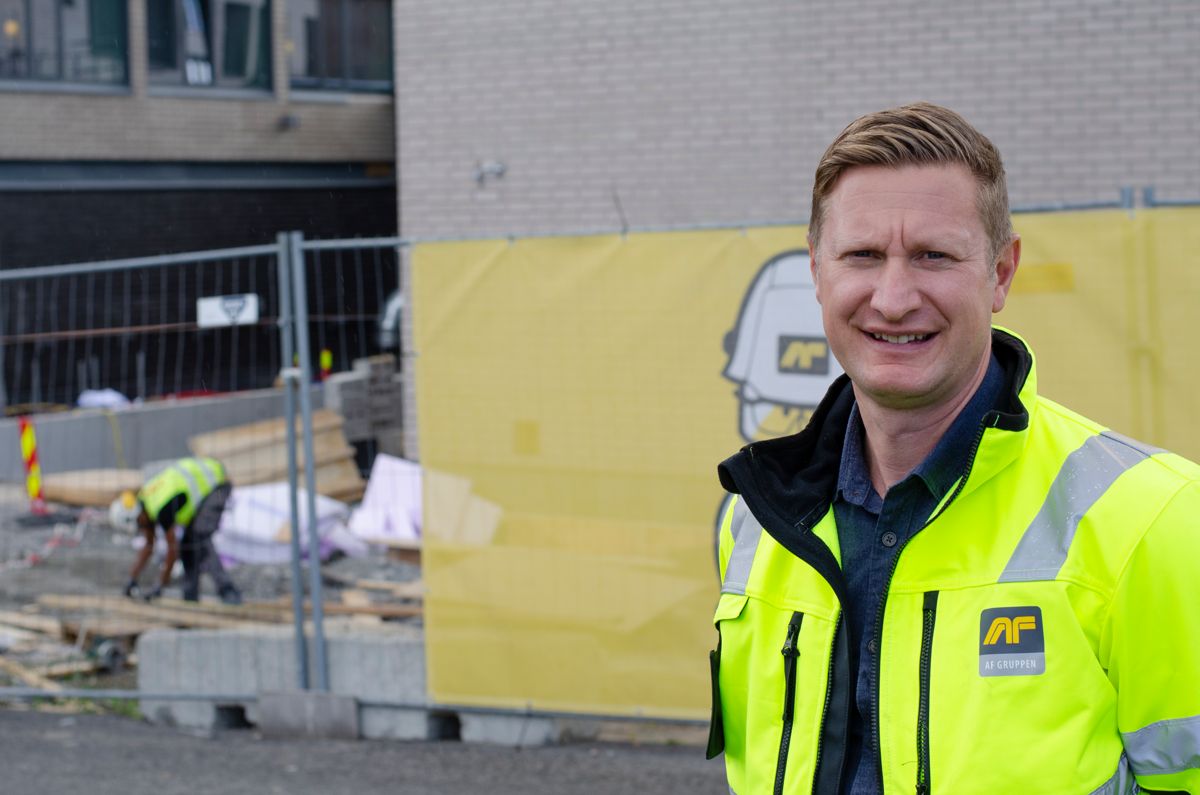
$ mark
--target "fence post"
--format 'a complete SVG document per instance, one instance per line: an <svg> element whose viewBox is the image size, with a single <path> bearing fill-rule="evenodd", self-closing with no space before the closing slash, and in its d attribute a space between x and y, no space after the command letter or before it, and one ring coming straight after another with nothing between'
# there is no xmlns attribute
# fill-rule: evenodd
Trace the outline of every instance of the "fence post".
<svg viewBox="0 0 1200 795"><path fill-rule="evenodd" d="M292 272L297 350L301 372L300 399L305 450L305 480L309 523L308 542L310 586L317 680L317 688L325 693L330 689L323 626L323 592L321 580L320 542L316 508L316 492L311 399L313 372L309 341L306 276L302 233L293 231L290 235L290 255Z"/></svg>
<svg viewBox="0 0 1200 795"><path fill-rule="evenodd" d="M280 301L278 323L280 334L283 367L281 372L284 390L286 441L289 488L291 567L291 585L298 680L298 688L306 691L309 687L308 655L304 629L304 595L302 583L301 552L299 535L298 482L296 453L295 408L299 374L293 364L294 346L293 342L294 326L292 304L289 234L282 232L277 235L277 273Z"/></svg>
<svg viewBox="0 0 1200 795"><path fill-rule="evenodd" d="M3 340L4 332L4 323L5 317L4 308L5 294L0 283L0 416L3 416L8 405L5 372L5 345Z"/></svg>

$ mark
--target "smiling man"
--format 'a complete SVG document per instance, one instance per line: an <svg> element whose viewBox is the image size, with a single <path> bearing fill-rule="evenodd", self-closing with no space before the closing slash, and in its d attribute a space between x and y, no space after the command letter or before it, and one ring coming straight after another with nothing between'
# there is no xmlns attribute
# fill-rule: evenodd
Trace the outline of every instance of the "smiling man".
<svg viewBox="0 0 1200 795"><path fill-rule="evenodd" d="M730 791L870 795L899 793L1116 795L1141 791L1200 792L1200 466L1121 436L1038 395L1033 353L1017 335L991 326L991 315L1003 308L1019 263L1020 242L1011 229L1003 165L992 143L952 110L923 103L870 114L851 123L828 148L816 171L809 239L813 279L831 349L847 374L834 383L806 428L796 435L749 445L718 468L722 485L734 495L720 527L722 590L715 618L721 641L712 655L715 701L709 756L725 751Z"/></svg>

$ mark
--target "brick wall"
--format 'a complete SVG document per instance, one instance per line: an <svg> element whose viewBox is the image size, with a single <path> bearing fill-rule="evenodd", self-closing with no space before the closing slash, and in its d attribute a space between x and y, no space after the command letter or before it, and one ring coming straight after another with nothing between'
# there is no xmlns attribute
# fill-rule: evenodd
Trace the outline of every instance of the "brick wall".
<svg viewBox="0 0 1200 795"><path fill-rule="evenodd" d="M854 0L835 3L795 0L604 0L490 0L486 3L398 0L396 10L398 164L402 233L411 236L479 236L621 228L622 218L632 227L806 219L814 164L833 136L857 114L923 98L956 107L993 139L1005 155L1014 205L1116 200L1120 186L1156 186L1159 197L1200 198L1200 4L1190 0L1014 0L1010 2ZM476 163L494 160L505 163L506 175L475 182Z"/></svg>

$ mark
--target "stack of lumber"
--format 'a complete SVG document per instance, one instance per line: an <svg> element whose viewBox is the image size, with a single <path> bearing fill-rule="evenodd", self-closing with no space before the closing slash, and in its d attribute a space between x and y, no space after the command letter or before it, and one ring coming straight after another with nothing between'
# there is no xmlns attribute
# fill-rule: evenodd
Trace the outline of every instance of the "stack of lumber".
<svg viewBox="0 0 1200 795"><path fill-rule="evenodd" d="M212 457L221 461L235 486L288 480L288 467L286 423L282 418L277 418L200 434L189 438L189 447L195 455ZM346 441L342 431L343 420L335 411L319 410L313 413L313 450L317 493L346 502L359 500L366 488L354 460L354 450ZM301 419L296 417L297 457L301 488L304 484L304 450Z"/></svg>
<svg viewBox="0 0 1200 795"><path fill-rule="evenodd" d="M46 500L65 505L106 507L124 491L136 491L142 486L142 473L135 469L91 469L43 475L43 493Z"/></svg>

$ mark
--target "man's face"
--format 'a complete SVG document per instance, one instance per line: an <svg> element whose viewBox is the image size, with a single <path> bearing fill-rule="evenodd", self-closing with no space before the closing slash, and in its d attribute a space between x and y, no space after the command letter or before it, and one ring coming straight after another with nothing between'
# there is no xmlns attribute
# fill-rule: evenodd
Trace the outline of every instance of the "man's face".
<svg viewBox="0 0 1200 795"><path fill-rule="evenodd" d="M990 349L990 315L1002 308L1019 259L1019 241L1015 240L1001 251L995 273L989 261L989 242L977 209L977 184L968 169L959 165L852 168L842 175L827 200L821 240L810 240L816 296L822 307L823 324L833 352L853 381L859 401L897 410L961 405L970 397L985 373Z"/></svg>

